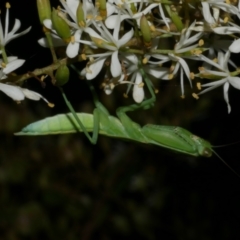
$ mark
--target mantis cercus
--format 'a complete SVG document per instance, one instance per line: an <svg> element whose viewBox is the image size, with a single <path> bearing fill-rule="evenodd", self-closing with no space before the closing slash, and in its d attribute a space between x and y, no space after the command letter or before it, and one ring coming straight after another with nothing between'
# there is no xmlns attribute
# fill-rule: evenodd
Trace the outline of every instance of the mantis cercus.
<svg viewBox="0 0 240 240"><path fill-rule="evenodd" d="M96 107L94 110L93 114L83 113L75 113L63 92L62 91L64 99L72 113L65 114L61 114L38 121L28 125L15 135L27 135L31 136L36 135L64 134L69 133L84 132L92 144L97 143L98 134L106 135L110 137L126 139L147 144L152 144L189 155L196 156L211 157L213 151L212 146L209 142L180 127L156 125L148 124L142 127L138 124L132 121L126 114L126 112L135 110L143 107L150 106L155 100L155 95L148 79L144 71L140 69L144 77L147 87L151 94L151 98L146 100L139 104L135 104L125 107L118 108L116 112L118 118L111 116L106 108L101 103L98 99L95 92L94 87L90 84L90 89L92 93L94 102ZM217 155L234 173L238 175L224 160ZM91 137L89 131L93 133Z"/></svg>

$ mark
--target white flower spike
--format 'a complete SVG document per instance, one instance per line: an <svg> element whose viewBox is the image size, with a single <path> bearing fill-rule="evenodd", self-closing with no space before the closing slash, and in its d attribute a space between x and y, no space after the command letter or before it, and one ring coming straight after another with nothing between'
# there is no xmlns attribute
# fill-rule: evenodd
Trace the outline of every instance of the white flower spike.
<svg viewBox="0 0 240 240"><path fill-rule="evenodd" d="M6 12L5 25L5 29L3 30L2 24L0 18L0 47L6 46L6 44L10 42L10 41L23 35L29 32L31 28L31 26L25 30L17 34L15 34L19 29L21 26L21 22L17 19L15 19L15 22L13 27L11 31L9 32L8 33L9 23L9 12L10 4L8 3L6 3ZM0 53L2 52L0 48Z"/></svg>
<svg viewBox="0 0 240 240"><path fill-rule="evenodd" d="M218 52L218 63L215 62L202 55L200 57L201 59L219 70L211 70L207 69L207 71L203 70L199 73L202 74L214 75L223 79L216 81L201 85L201 87L206 87L208 88L202 91L197 95L200 95L210 91L218 87L223 85L223 88L224 98L227 104L229 114L231 111L231 107L229 103L229 99L228 94L229 86L231 85L235 88L239 90L240 90L240 79L239 77L231 76L231 73L229 72L228 65L230 57L230 51L227 51L225 55L221 52Z"/></svg>
<svg viewBox="0 0 240 240"><path fill-rule="evenodd" d="M121 38L119 37L120 21L117 20L115 28L112 33L102 24L99 26L95 24L95 28L97 29L100 34L99 34L94 30L91 28L86 29L86 32L89 34L93 41L95 41L95 47L98 43L98 47L106 50L106 52L98 54L92 54L87 56L90 57L96 58L91 64L90 62L89 70L91 70L87 72L86 77L89 80L95 78L102 68L104 63L105 62L107 58L111 58L111 61L110 70L113 77L119 77L122 73L121 65L119 59L119 49L127 43L132 37L134 33L133 29L123 35ZM118 19L120 20L120 16L118 14Z"/></svg>
<svg viewBox="0 0 240 240"><path fill-rule="evenodd" d="M37 101L41 99L42 99L47 103L49 107L53 107L55 105L47 101L43 96L36 92L29 90L25 88L22 88L18 86L9 85L1 83L0 84L0 91L4 92L5 94L14 100L14 101L19 102L23 101L25 98L25 97L29 99Z"/></svg>

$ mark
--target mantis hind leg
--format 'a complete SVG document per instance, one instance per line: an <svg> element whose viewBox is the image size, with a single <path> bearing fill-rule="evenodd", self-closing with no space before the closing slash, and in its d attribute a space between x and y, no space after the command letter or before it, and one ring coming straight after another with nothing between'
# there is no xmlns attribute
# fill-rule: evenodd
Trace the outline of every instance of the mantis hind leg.
<svg viewBox="0 0 240 240"><path fill-rule="evenodd" d="M110 115L108 111L104 106L99 100L94 87L88 80L87 83L91 92L93 98L94 104L97 109L99 109L99 111L106 114L106 115Z"/></svg>
<svg viewBox="0 0 240 240"><path fill-rule="evenodd" d="M90 82L88 79L87 81L86 81L88 85L92 95L95 107L101 111L99 112L102 112L108 115L110 115L108 111L99 100L94 87ZM72 64L70 65L73 70L80 75L80 73L78 69Z"/></svg>
<svg viewBox="0 0 240 240"><path fill-rule="evenodd" d="M81 128L84 133L88 139L92 144L96 144L98 137L99 132L99 128L100 120L107 120L109 115L109 113L107 109L103 106L99 100L94 88L92 84L88 81L87 82L87 83L92 94L95 107L96 107L93 112L93 126L92 135L91 137L84 125L78 117L70 102L68 100L65 94L62 89L60 89L62 93L64 99L69 109L72 113L78 124ZM71 65L72 68L78 73L79 73L78 69L73 65Z"/></svg>
<svg viewBox="0 0 240 240"><path fill-rule="evenodd" d="M97 107L94 111L93 114L93 125L92 136L90 136L90 135L82 122L77 115L74 109L69 101L66 96L62 88L59 88L61 92L67 106L73 115L78 124L82 130L83 132L92 144L96 144L98 138L99 126L99 117L100 111Z"/></svg>

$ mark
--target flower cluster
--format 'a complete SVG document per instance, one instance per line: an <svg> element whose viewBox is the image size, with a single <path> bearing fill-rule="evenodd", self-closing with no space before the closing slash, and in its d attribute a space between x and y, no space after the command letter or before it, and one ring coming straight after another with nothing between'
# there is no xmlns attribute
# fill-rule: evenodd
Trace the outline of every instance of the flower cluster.
<svg viewBox="0 0 240 240"><path fill-rule="evenodd" d="M86 66L80 72L80 76L88 80L94 79L100 72L104 71L104 79L101 86L107 94L111 94L116 86L120 84L127 85L126 95L132 90L132 95L135 102L140 103L145 100L145 81L149 82L146 86L154 88L153 84L149 79L166 80L179 79L179 84L181 88L181 98L185 97L184 85L186 80L192 88L197 86L200 92L192 94L195 98L219 86L224 86L224 98L228 107L228 113L231 109L228 94L228 90L230 85L240 90L239 70L231 58L231 53L240 53L240 38L238 39L240 28L237 24L240 18L240 1L206 0L187 1L183 0L170 1L146 0L60 0L61 6L55 9L50 7L50 0L37 0L37 4L40 20L43 25L46 36L37 42L44 47L49 47L53 56L53 72L57 70L54 78L54 73L49 74L49 67L46 72L41 71L39 75L44 73L51 75L53 84L61 86L69 80L69 71L66 60L62 65L55 52L54 47L63 46L66 50L66 57L72 60L71 64L80 61L87 60ZM20 33L16 34L20 27L20 21L16 19L13 29L9 32L9 6L8 2L4 30L0 20L0 53L2 57L0 68L0 79L6 79L9 74L23 64L25 60L7 56L5 50L6 44L29 31L31 27ZM17 101L24 99L20 95L18 86L7 85L2 83L0 89ZM10 88L16 88L16 95L12 94L6 91ZM210 81L201 85L202 79ZM194 69L200 69L199 73ZM142 71L146 72L144 77Z"/></svg>
<svg viewBox="0 0 240 240"><path fill-rule="evenodd" d="M15 56L8 57L5 50L5 46L12 40L21 36L29 32L31 28L32 27L30 27L23 31L19 33L15 33L20 29L21 25L20 20L16 19L13 27L11 31L9 31L9 12L10 4L6 2L6 9L5 26L3 29L2 23L0 17L0 53L2 56L2 58L0 58L0 81L7 78L9 74L10 74L18 68L22 66L24 64L25 60L21 59L17 59L19 58ZM39 94L33 91L13 85L6 84L0 82L0 91L4 92L7 96L11 97L14 101L19 102L25 99L25 97L30 99L33 100L38 100L42 99L47 102L50 106L54 106L50 103L43 97Z"/></svg>
<svg viewBox="0 0 240 240"><path fill-rule="evenodd" d="M85 67L80 74L88 80L93 80L103 68L105 72L105 78L102 84L103 88L107 94L111 93L115 86L122 84L128 84L127 93L133 88L133 98L138 104L144 100L144 80L138 68L144 69L148 77L163 80L170 80L179 76L181 89L181 97L184 98L184 80L187 79L191 87L197 77L211 80L210 83L203 84L197 83L198 89L208 87L199 93L192 93L195 98L204 93L219 86L224 85L224 98L227 103L229 113L230 109L228 97L229 84L240 90L240 81L237 68L229 59L232 52L236 53L240 52L240 41L237 36L240 32L240 27L233 22L240 19L240 1L207 0L203 1L183 1L121 0L99 0L95 2L88 0L60 0L63 6L54 11L57 18L52 14L41 20L45 27L51 32L54 46L66 46L66 57L73 58L79 56L88 61ZM201 69L199 73L190 72L189 62L195 61L195 65ZM50 46L49 41L43 38L38 41L44 47ZM230 72L227 68L231 62L236 71Z"/></svg>

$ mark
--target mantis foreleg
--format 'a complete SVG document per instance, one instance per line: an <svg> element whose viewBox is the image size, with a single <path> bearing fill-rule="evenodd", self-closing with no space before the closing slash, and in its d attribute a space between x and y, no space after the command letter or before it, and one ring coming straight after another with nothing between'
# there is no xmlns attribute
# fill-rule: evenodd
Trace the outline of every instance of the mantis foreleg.
<svg viewBox="0 0 240 240"><path fill-rule="evenodd" d="M151 86L150 81L148 77L144 71L142 67L142 65L139 61L139 70L141 73L149 91L151 95L151 98L148 99L139 104L133 104L129 106L117 108L116 113L118 117L121 121L127 133L135 139L141 139L142 142L146 142L147 144L147 140L141 130L141 126L131 120L126 114L126 112L131 111L133 111L137 109L152 105L155 102L156 98L155 94Z"/></svg>

